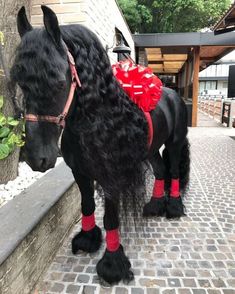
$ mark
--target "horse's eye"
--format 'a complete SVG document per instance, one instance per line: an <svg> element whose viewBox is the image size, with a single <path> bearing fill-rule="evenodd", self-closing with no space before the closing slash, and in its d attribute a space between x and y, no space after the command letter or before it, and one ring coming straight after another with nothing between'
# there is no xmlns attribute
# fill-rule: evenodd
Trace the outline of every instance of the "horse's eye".
<svg viewBox="0 0 235 294"><path fill-rule="evenodd" d="M66 89L66 80L62 80L64 81L60 81L57 83L57 87L59 90L63 90Z"/></svg>

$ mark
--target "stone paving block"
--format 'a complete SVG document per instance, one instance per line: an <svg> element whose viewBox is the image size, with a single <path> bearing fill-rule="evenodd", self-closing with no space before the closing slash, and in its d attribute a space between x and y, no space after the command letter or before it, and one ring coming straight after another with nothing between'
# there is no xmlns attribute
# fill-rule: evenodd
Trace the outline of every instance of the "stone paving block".
<svg viewBox="0 0 235 294"><path fill-rule="evenodd" d="M181 283L179 279L175 278L169 278L167 279L168 281L168 286L171 287L180 287L181 285Z"/></svg>
<svg viewBox="0 0 235 294"><path fill-rule="evenodd" d="M160 292L163 294L176 294L176 290L174 289L164 289Z"/></svg>
<svg viewBox="0 0 235 294"><path fill-rule="evenodd" d="M204 289L192 289L193 294L206 294L206 290Z"/></svg>
<svg viewBox="0 0 235 294"><path fill-rule="evenodd" d="M115 294L128 294L128 289L123 287L116 287L115 290Z"/></svg>
<svg viewBox="0 0 235 294"><path fill-rule="evenodd" d="M217 289L208 289L207 292L209 294L221 294L221 290Z"/></svg>
<svg viewBox="0 0 235 294"><path fill-rule="evenodd" d="M76 278L77 274L71 273L66 273L65 275L64 273L63 281L66 282L74 282Z"/></svg>
<svg viewBox="0 0 235 294"><path fill-rule="evenodd" d="M83 292L81 293L86 294L95 294L96 288L97 287L91 286L87 286L87 285L83 287Z"/></svg>
<svg viewBox="0 0 235 294"><path fill-rule="evenodd" d="M144 289L140 288L131 288L131 294L144 294Z"/></svg>
<svg viewBox="0 0 235 294"><path fill-rule="evenodd" d="M183 281L183 285L184 287L188 287L192 288L197 286L195 280L196 279L183 278L182 281Z"/></svg>
<svg viewBox="0 0 235 294"><path fill-rule="evenodd" d="M71 284L69 285L68 285L66 289L66 293L77 294L80 289L80 286Z"/></svg>
<svg viewBox="0 0 235 294"><path fill-rule="evenodd" d="M184 288L179 288L178 290L178 294L192 294L192 291L190 289Z"/></svg>
<svg viewBox="0 0 235 294"><path fill-rule="evenodd" d="M147 288L147 294L160 294L160 290L159 289L151 288Z"/></svg>
<svg viewBox="0 0 235 294"><path fill-rule="evenodd" d="M61 283L54 283L52 287L50 289L51 292L60 293L62 293L65 287L65 285Z"/></svg>
<svg viewBox="0 0 235 294"><path fill-rule="evenodd" d="M211 286L211 284L209 280L205 279L198 279L198 283L200 287L205 288L210 288Z"/></svg>
<svg viewBox="0 0 235 294"><path fill-rule="evenodd" d="M212 279L211 281L214 286L214 287L219 288L221 288L226 287L225 282L221 279Z"/></svg>

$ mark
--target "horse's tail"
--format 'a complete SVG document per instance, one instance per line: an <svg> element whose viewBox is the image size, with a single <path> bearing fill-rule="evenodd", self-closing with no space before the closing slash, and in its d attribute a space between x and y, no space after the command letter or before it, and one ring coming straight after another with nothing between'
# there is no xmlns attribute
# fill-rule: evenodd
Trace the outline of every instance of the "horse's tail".
<svg viewBox="0 0 235 294"><path fill-rule="evenodd" d="M170 162L169 153L167 149L165 147L162 154L162 155L165 167L165 173L164 177L165 185L165 191L167 191L167 194L170 190L171 181L170 168Z"/></svg>
<svg viewBox="0 0 235 294"><path fill-rule="evenodd" d="M180 190L183 195L186 190L189 182L190 164L190 145L188 140L186 136L183 146L181 148L180 160L179 167L179 172ZM165 178L165 190L168 191L170 190L171 179L170 170L170 162L169 153L166 147L163 151L163 158L166 169L165 175L164 180Z"/></svg>
<svg viewBox="0 0 235 294"><path fill-rule="evenodd" d="M181 152L180 165L179 169L180 175L180 190L181 190L183 194L187 188L189 182L190 164L190 144L187 137L186 136L184 144L182 147Z"/></svg>

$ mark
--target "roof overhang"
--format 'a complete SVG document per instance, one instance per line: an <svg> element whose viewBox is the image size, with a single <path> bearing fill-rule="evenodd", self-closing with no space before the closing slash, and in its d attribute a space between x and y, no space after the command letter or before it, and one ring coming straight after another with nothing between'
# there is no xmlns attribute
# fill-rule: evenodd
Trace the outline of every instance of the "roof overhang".
<svg viewBox="0 0 235 294"><path fill-rule="evenodd" d="M147 55L148 65L152 68L155 73L162 74L176 74L180 72L183 67L186 60L191 56L192 56L193 48L200 47L200 69L203 69L217 61L235 48L235 32L231 32L223 35L216 35L212 32L207 32L205 33L199 32L193 33L169 33L147 34L134 34L133 36L136 48L145 48Z"/></svg>
<svg viewBox="0 0 235 294"><path fill-rule="evenodd" d="M229 32L235 30L235 3L233 3L230 7L220 19L215 25L214 24L213 30L215 34L222 34L226 32Z"/></svg>
<svg viewBox="0 0 235 294"><path fill-rule="evenodd" d="M180 47L207 46L235 46L235 32L230 32L224 35L216 35L212 32L204 32L206 33L198 32L192 32L188 33L167 33L145 34L134 34L133 36L136 47L168 47Z"/></svg>

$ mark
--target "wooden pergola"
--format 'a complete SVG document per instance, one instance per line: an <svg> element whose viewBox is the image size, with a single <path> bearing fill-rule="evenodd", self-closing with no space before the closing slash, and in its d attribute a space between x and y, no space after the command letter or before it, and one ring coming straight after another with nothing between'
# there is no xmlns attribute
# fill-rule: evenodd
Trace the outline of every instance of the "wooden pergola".
<svg viewBox="0 0 235 294"><path fill-rule="evenodd" d="M230 52L235 49L235 33L231 32L224 34L215 35L213 32L207 32L205 33L199 32L193 33L173 33L151 34L134 34L133 36L136 48L137 63L141 63L147 65L152 68L154 73L158 75L173 75L176 77L178 93L187 100L192 100L192 125L193 127L197 126L197 110L198 98L199 72L215 62Z"/></svg>

